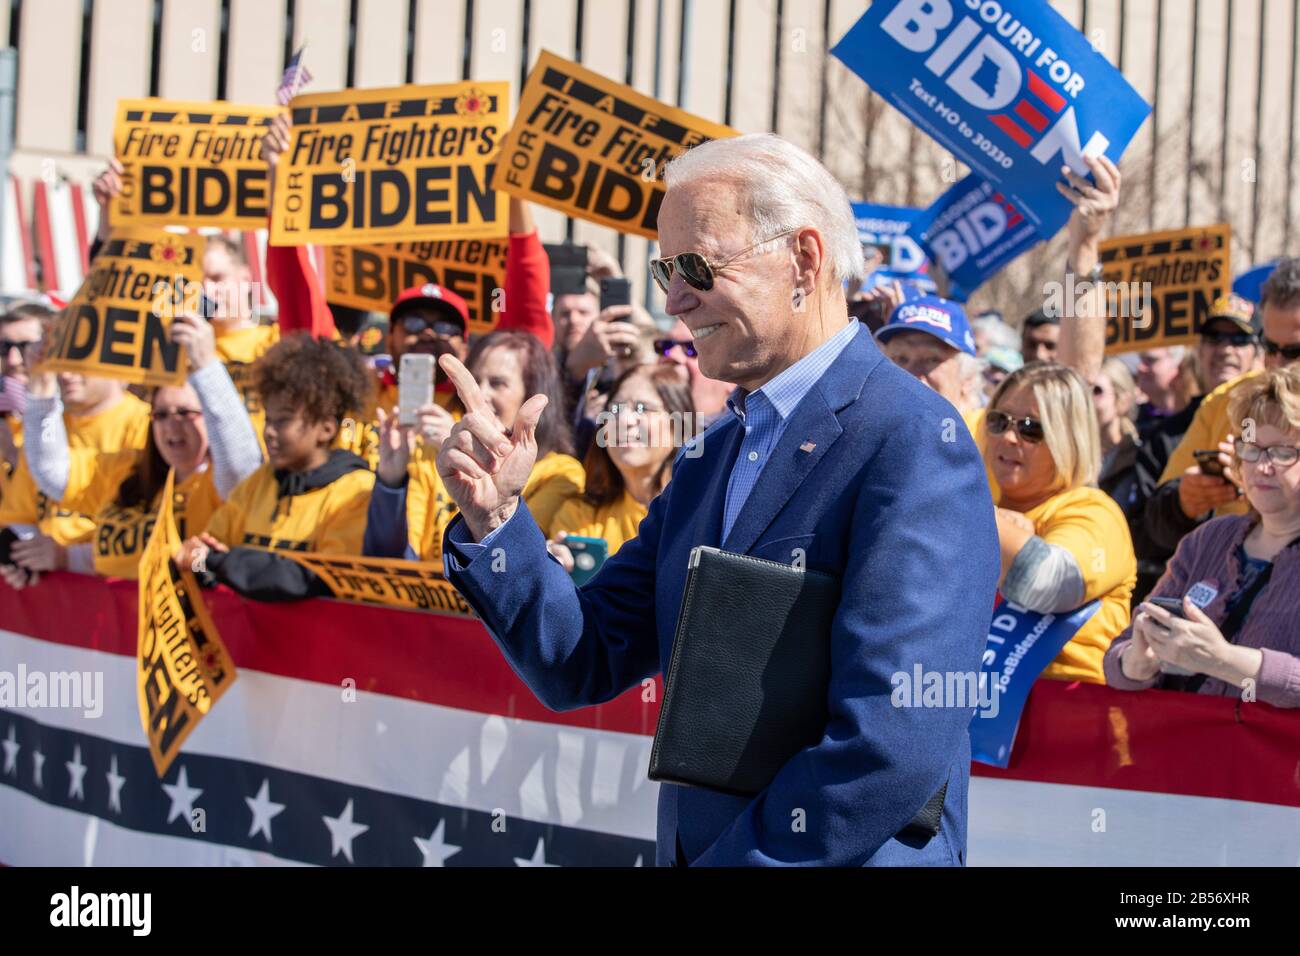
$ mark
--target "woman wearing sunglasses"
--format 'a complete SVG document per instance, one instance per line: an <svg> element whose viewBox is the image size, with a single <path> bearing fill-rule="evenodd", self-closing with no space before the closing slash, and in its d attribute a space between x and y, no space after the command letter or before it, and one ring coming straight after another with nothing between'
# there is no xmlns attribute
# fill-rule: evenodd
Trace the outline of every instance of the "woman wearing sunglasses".
<svg viewBox="0 0 1300 956"><path fill-rule="evenodd" d="M1100 599L1099 607L1043 673L1045 677L1103 683L1102 659L1111 640L1129 624L1129 601L1136 577L1136 564L1128 524L1116 503L1096 486L1100 457L1099 432L1090 390L1076 371L1061 365L1035 362L1009 375L993 394L983 425L988 437L983 451L999 492L996 515L1002 555L1001 595L1018 605L1040 613L1064 613Z"/></svg>
<svg viewBox="0 0 1300 956"><path fill-rule="evenodd" d="M174 471L175 519L182 539L203 529L225 495L262 463L261 447L238 390L216 352L212 324L194 315L177 319L172 335L186 350L193 369L185 385L155 388L152 398L151 425L143 448L109 452L78 448L70 450L53 374L33 376L23 429L31 438L23 448L31 471L41 491L67 509L95 516L95 534L89 543L69 547L66 567L111 577L136 578L140 557L151 533L168 473ZM12 566L3 569L5 579L16 587L38 583L38 576Z"/></svg>
<svg viewBox="0 0 1300 956"><path fill-rule="evenodd" d="M639 524L646 515L650 501L662 491L669 479L673 457L681 443L693 436L693 407L690 390L672 369L657 365L644 365L627 371L618 379L585 456L585 492L566 501L548 525L539 524L548 534L548 548L568 571L573 569L572 553L562 543L567 535L602 538L607 542L610 556L635 535Z"/></svg>
<svg viewBox="0 0 1300 956"><path fill-rule="evenodd" d="M1260 700L1282 707L1300 707L1300 370L1274 368L1235 391L1229 412L1232 422L1253 422L1253 435L1243 430L1234 440L1234 456L1250 511L1247 515L1225 515L1206 522L1183 539L1151 596L1181 600L1181 615L1147 602L1141 604L1132 624L1109 649L1104 660L1107 683L1119 689L1134 690L1156 687Z"/></svg>

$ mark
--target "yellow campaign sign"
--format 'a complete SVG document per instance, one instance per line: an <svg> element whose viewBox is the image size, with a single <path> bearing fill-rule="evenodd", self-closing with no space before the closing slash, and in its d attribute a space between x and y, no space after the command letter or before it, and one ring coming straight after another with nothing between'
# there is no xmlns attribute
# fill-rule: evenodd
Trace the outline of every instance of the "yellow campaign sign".
<svg viewBox="0 0 1300 956"><path fill-rule="evenodd" d="M181 544L175 525L173 509L174 473L170 473L162 492L159 512L139 566L139 602L137 660L137 683L139 711L157 776L164 777L182 744L237 676L236 669L210 617L190 569L176 567L172 559Z"/></svg>
<svg viewBox="0 0 1300 956"><path fill-rule="evenodd" d="M451 238L468 239L505 237L508 226L508 198L491 188L496 154L506 127L509 88L506 82L465 83L400 87L297 96L291 103L293 125L290 146L277 165L270 241L284 246L311 243L330 245Z"/></svg>
<svg viewBox="0 0 1300 956"><path fill-rule="evenodd" d="M504 141L494 183L499 190L626 233L657 238L657 215L664 193L662 175L665 164L689 148L710 140L738 135L737 131L658 101L544 50L527 79L514 123Z"/></svg>
<svg viewBox="0 0 1300 956"><path fill-rule="evenodd" d="M1108 290L1108 318L1105 350L1108 355L1196 342L1200 327L1208 318L1215 299L1231 291L1230 226L1219 224L1115 238L1101 242L1102 281Z"/></svg>
<svg viewBox="0 0 1300 956"><path fill-rule="evenodd" d="M277 553L295 560L316 574L338 599L399 608L437 611L465 616L475 616L466 601L443 576L441 565L392 559L349 556L333 556L287 551Z"/></svg>
<svg viewBox="0 0 1300 956"><path fill-rule="evenodd" d="M183 384L187 375L186 358L181 347L170 339L171 319L182 311L199 312L202 293L203 236L136 227L115 229L91 265L91 270L54 325L43 368L52 371L72 371L150 386Z"/></svg>
<svg viewBox="0 0 1300 956"><path fill-rule="evenodd" d="M114 223L161 226L170 224L248 230L264 229L268 212L268 170L262 153L264 136L273 118L282 111L279 107L156 99L119 99L114 134L114 153L123 165L123 190L110 207Z"/></svg>
<svg viewBox="0 0 1300 956"><path fill-rule="evenodd" d="M398 295L406 289L428 283L444 286L464 298L469 309L471 334L487 333L495 328L502 306L508 240L456 240L327 247L327 299L333 303L372 311L387 312Z"/></svg>

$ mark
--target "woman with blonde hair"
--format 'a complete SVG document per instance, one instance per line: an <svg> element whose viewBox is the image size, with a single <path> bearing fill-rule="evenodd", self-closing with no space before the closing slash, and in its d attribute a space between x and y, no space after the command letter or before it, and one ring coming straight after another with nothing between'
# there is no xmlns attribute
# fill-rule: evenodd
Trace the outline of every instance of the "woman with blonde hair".
<svg viewBox="0 0 1300 956"><path fill-rule="evenodd" d="M1281 707L1300 707L1300 370L1273 369L1238 387L1229 405L1229 417L1239 434L1233 442L1235 467L1251 510L1247 515L1225 515L1209 520L1183 538L1152 596L1181 599L1181 617L1151 603L1141 604L1131 626L1112 644L1105 657L1106 683L1123 691L1157 687L1224 696L1238 696L1246 686L1252 688L1256 699Z"/></svg>
<svg viewBox="0 0 1300 956"><path fill-rule="evenodd" d="M1136 465L1138 453L1142 443L1136 423L1138 411L1137 385L1127 366L1120 359L1112 357L1105 360L1092 385L1092 398L1099 428L1101 458L1098 473L1097 486L1117 502L1130 522L1140 518L1140 507L1145 501L1140 497Z"/></svg>
<svg viewBox="0 0 1300 956"><path fill-rule="evenodd" d="M1099 599L1101 605L1043 673L1045 677L1103 683L1102 658L1110 642L1129 623L1129 598L1136 579L1136 566L1128 524L1115 502L1095 486L1101 457L1099 431L1089 390L1077 372L1057 363L1032 363L1009 375L993 394L984 421L986 462L996 479L997 521L1004 569L1000 590L1005 599L1039 613L1064 613Z"/></svg>

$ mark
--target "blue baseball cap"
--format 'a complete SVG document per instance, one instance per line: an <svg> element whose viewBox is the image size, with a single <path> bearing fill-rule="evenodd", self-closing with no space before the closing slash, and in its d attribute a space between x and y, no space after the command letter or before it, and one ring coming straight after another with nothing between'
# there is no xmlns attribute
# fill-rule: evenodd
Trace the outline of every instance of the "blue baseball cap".
<svg viewBox="0 0 1300 956"><path fill-rule="evenodd" d="M959 351L976 356L975 343L965 311L959 303L932 295L927 295L903 302L891 314L886 324L877 331L876 338L883 343L900 331L916 331L928 333Z"/></svg>

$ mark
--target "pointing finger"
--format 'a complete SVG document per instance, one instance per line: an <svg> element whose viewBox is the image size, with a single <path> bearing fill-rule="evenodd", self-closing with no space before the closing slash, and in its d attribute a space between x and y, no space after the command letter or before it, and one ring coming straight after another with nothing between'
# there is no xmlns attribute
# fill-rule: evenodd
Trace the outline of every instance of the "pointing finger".
<svg viewBox="0 0 1300 956"><path fill-rule="evenodd" d="M439 364L453 384L467 411L472 412L481 410L488 406L474 378L462 362L453 355L445 354L439 358Z"/></svg>

